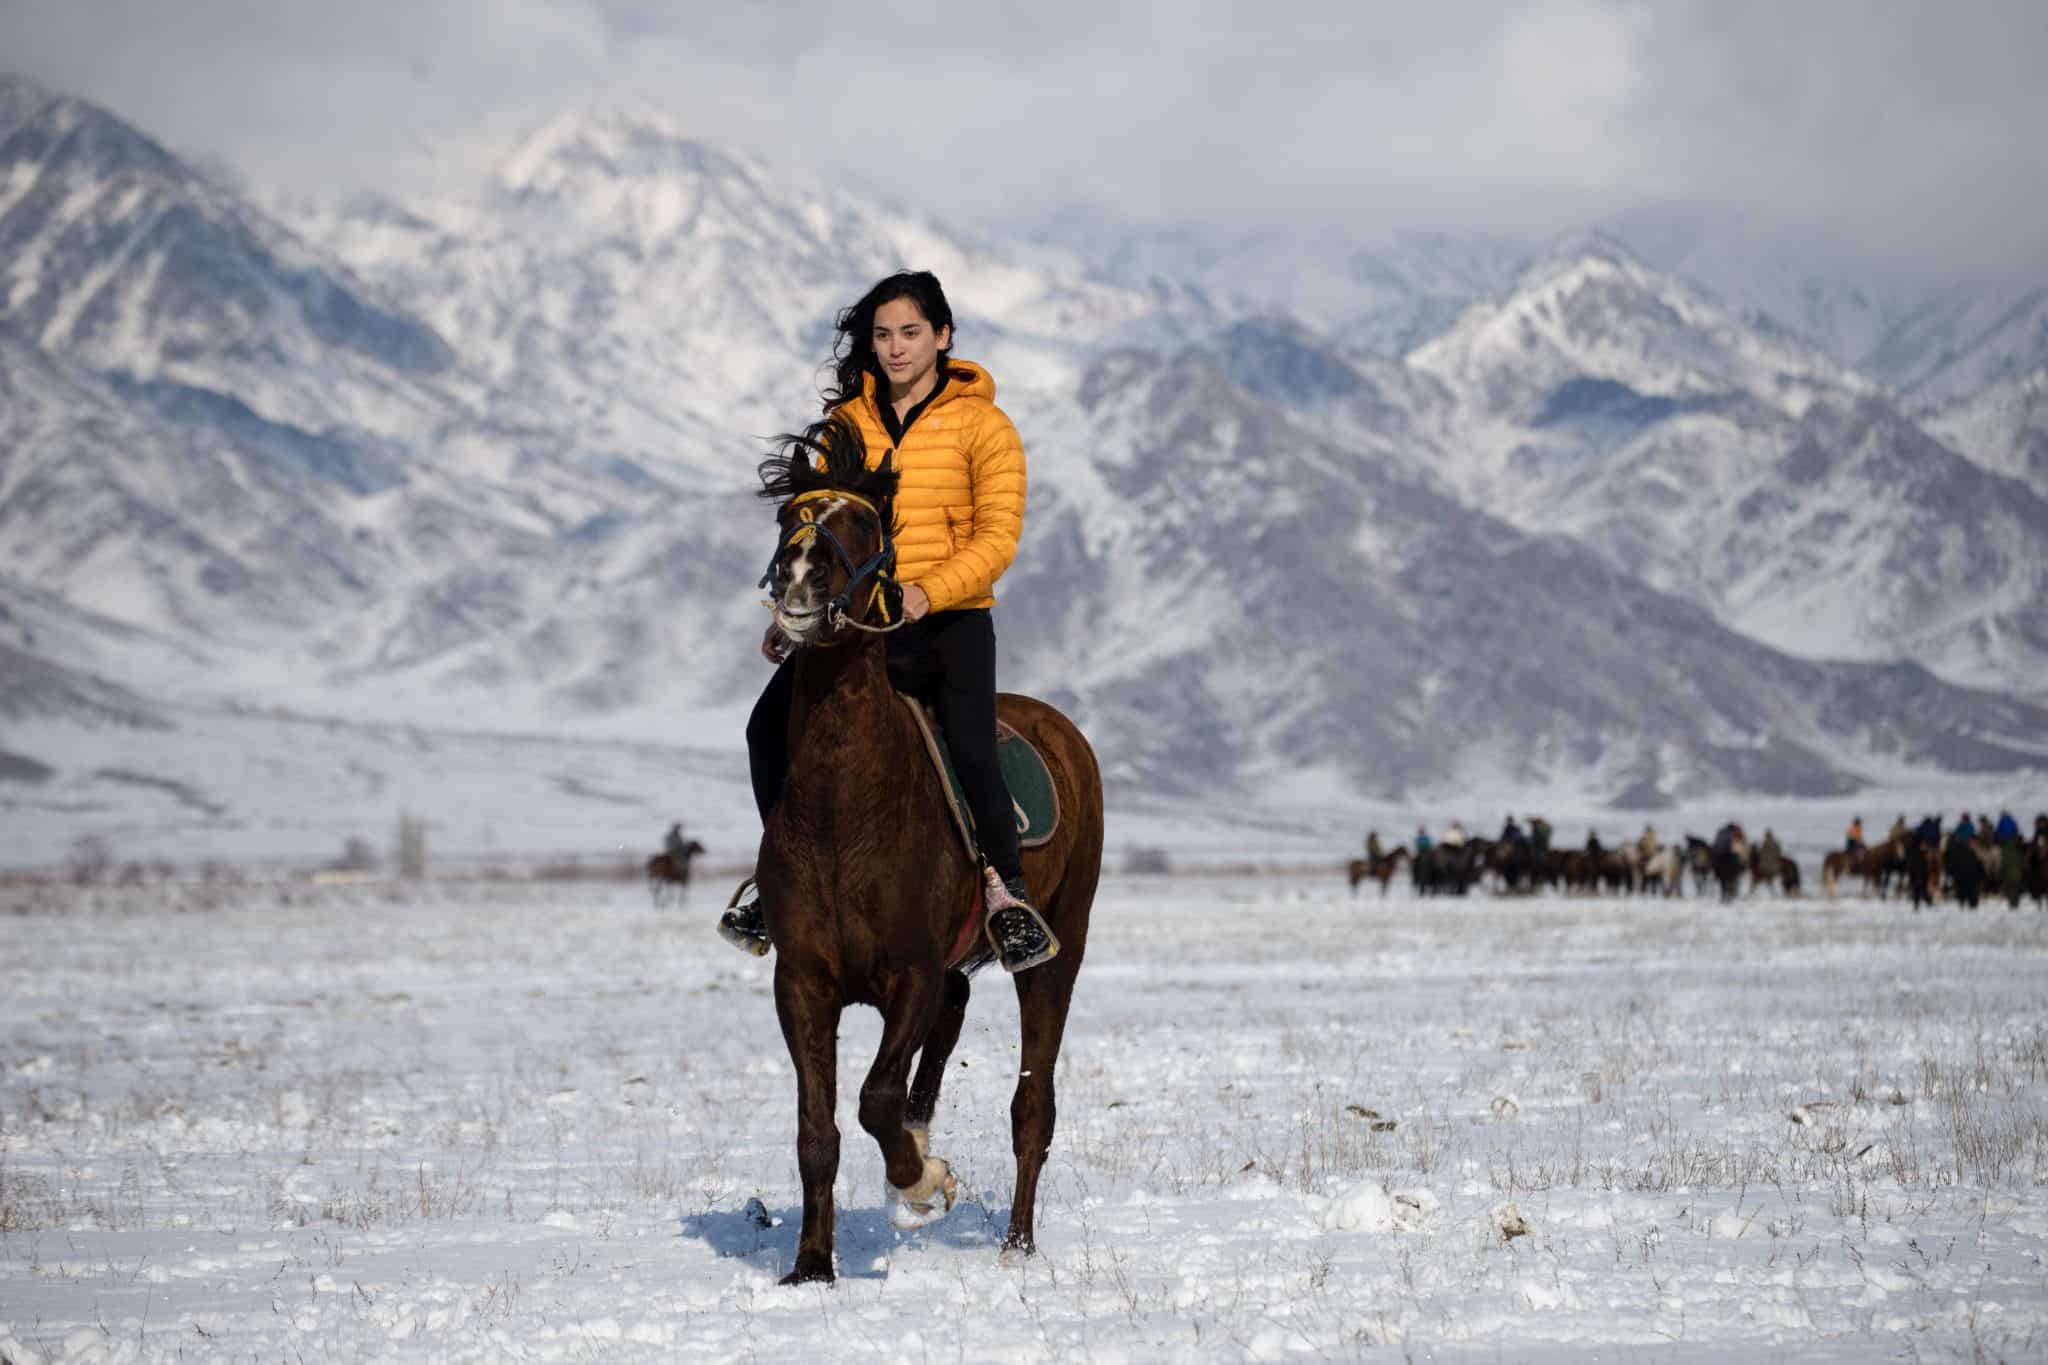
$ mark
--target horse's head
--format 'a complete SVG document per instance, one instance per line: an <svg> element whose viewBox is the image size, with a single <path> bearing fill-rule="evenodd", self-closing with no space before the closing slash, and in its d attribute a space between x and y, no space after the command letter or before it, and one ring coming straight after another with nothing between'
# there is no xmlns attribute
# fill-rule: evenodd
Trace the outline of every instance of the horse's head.
<svg viewBox="0 0 2048 1365"><path fill-rule="evenodd" d="M895 553L891 529L897 475L889 462L869 470L859 429L850 421L836 417L780 439L777 451L760 464L761 496L779 502L777 548L759 584L771 594L777 624L797 646L834 643L847 622L896 621L900 614L900 591L893 577Z"/></svg>

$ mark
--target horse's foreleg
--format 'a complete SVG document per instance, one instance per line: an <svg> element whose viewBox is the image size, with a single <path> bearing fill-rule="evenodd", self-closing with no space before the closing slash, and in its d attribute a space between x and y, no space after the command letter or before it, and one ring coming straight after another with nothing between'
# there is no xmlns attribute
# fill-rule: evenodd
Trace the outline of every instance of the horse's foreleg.
<svg viewBox="0 0 2048 1365"><path fill-rule="evenodd" d="M1018 1166L1009 1224L1004 1243L1005 1250L1035 1255L1034 1217L1038 1183L1055 1128L1055 1070L1080 960L1063 956L1014 978L1018 992L1022 1041L1020 1071L1011 1107L1013 1151Z"/></svg>
<svg viewBox="0 0 2048 1365"><path fill-rule="evenodd" d="M803 1189L802 1228L794 1267L781 1283L786 1285L833 1280L834 1185L839 1161L839 1134L836 1124L836 1035L842 1007L821 988L788 968L788 959L779 957L774 980L777 1013L798 1079L798 1160Z"/></svg>
<svg viewBox="0 0 2048 1365"><path fill-rule="evenodd" d="M880 1147L887 1178L899 1201L898 1222L912 1225L951 1207L954 1186L945 1162L929 1158L923 1144L906 1127L910 1061L933 1034L944 998L946 973L909 976L885 1003L883 1031L878 1051L860 1092L859 1121Z"/></svg>
<svg viewBox="0 0 2048 1365"><path fill-rule="evenodd" d="M905 1126L915 1131L928 1131L938 1100L948 1061L961 1031L970 994L970 980L958 971L945 974L939 1011L921 1051L915 1075L910 1088L904 1119Z"/></svg>

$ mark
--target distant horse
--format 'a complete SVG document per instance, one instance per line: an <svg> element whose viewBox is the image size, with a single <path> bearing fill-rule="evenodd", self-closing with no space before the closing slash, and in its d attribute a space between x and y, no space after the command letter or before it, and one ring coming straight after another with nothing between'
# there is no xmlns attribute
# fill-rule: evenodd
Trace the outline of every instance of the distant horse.
<svg viewBox="0 0 2048 1365"><path fill-rule="evenodd" d="M1593 874L1604 888L1619 894L1630 894L1636 889L1637 873L1635 861L1626 847L1605 850L1593 863Z"/></svg>
<svg viewBox="0 0 2048 1365"><path fill-rule="evenodd" d="M680 851L680 858L676 853L667 851L653 855L645 862L645 872L651 897L657 909L680 897L691 880L691 861L706 851L700 841L691 838Z"/></svg>
<svg viewBox="0 0 2048 1365"><path fill-rule="evenodd" d="M1665 845L1643 864L1641 871L1641 889L1646 894L1654 890L1667 898L1681 895L1684 863L1677 845Z"/></svg>
<svg viewBox="0 0 2048 1365"><path fill-rule="evenodd" d="M1835 899L1839 880L1846 875L1858 875L1864 878L1864 893L1868 894L1873 878L1873 863L1872 850L1867 847L1860 847L1853 851L1846 849L1833 850L1824 855L1821 869L1822 891L1829 900Z"/></svg>
<svg viewBox="0 0 2048 1365"><path fill-rule="evenodd" d="M1384 853L1376 860L1361 858L1349 860L1347 871L1350 890L1354 894L1363 881L1369 878L1379 881L1383 898L1387 893L1389 884L1396 870L1410 856L1406 846L1398 846L1390 852Z"/></svg>
<svg viewBox="0 0 2048 1365"><path fill-rule="evenodd" d="M1412 857L1411 878L1415 890L1422 895L1450 894L1464 896L1484 871L1480 851L1469 844L1449 845L1438 843Z"/></svg>
<svg viewBox="0 0 2048 1365"><path fill-rule="evenodd" d="M817 424L762 464L763 495L779 499L780 538L767 576L779 626L796 646L787 784L767 819L757 865L758 891L776 956L774 994L777 1014L798 1079L797 1159L804 1194L800 1240L786 1284L833 1280L834 1186L840 1158L836 1121L837 1037L846 1005L872 1004L884 1018L879 1047L860 1090L858 1121L879 1145L900 1226L916 1226L950 1210L958 1187L947 1163L929 1154L928 1132L949 1057L958 1039L970 993L968 977L947 967L950 945L978 896L982 875L965 855L915 721L890 682L877 618L895 598L888 572L896 475L888 463L869 471L857 429L843 421ZM1010 1108L1016 1175L1004 1251L1033 1254L1035 1197L1055 1124L1054 1076L1074 985L1082 962L1104 846L1100 768L1086 740L1065 716L1031 697L1001 694L998 714L1037 748L1051 774L1060 818L1051 840L1024 853L1026 876L1061 947L1058 957L1014 976L1022 1035L1019 1076Z"/></svg>
<svg viewBox="0 0 2048 1365"><path fill-rule="evenodd" d="M1566 854L1564 860L1565 880L1569 889L1596 894L1603 888L1623 894L1633 889L1635 869L1625 849L1604 849L1598 852L1583 851Z"/></svg>
<svg viewBox="0 0 2048 1365"><path fill-rule="evenodd" d="M2010 909L2017 909L2024 893L2028 866L2027 850L2016 838L1999 845L1996 864L1997 894L2007 900Z"/></svg>
<svg viewBox="0 0 2048 1365"><path fill-rule="evenodd" d="M1542 857L1528 842L1520 840L1502 840L1493 843L1486 856L1487 869L1500 877L1502 891L1509 894L1538 890L1542 879Z"/></svg>
<svg viewBox="0 0 2048 1365"><path fill-rule="evenodd" d="M1987 870L1977 849L1970 841L1950 838L1947 842L1943 857L1943 866L1960 908L1975 910L1980 906Z"/></svg>
<svg viewBox="0 0 2048 1365"><path fill-rule="evenodd" d="M2048 838L2037 836L2028 847L2024 885L2027 893L2037 904L2037 909L2048 910Z"/></svg>
<svg viewBox="0 0 2048 1365"><path fill-rule="evenodd" d="M1733 902L1740 891L1740 879L1748 863L1746 842L1738 837L1724 852L1719 846L1711 850L1711 864L1714 877L1720 887L1720 900L1724 905Z"/></svg>
<svg viewBox="0 0 2048 1365"><path fill-rule="evenodd" d="M1800 893L1801 879L1796 862L1782 852L1764 854L1761 845L1751 845L1749 852L1749 870L1751 878L1751 895L1767 883L1786 896L1796 896Z"/></svg>
<svg viewBox="0 0 2048 1365"><path fill-rule="evenodd" d="M1694 873L1694 895L1704 895L1707 882L1712 874L1712 848L1707 841L1695 835L1687 834L1685 840L1684 863Z"/></svg>
<svg viewBox="0 0 2048 1365"><path fill-rule="evenodd" d="M1846 849L1832 850L1823 857L1821 871L1823 891L1830 899L1834 898L1839 880L1846 875L1860 876L1864 882L1863 893L1869 895L1874 890L1881 899L1885 892L1885 883L1890 876L1903 870L1903 855L1897 839L1887 838L1877 843L1861 846L1853 852Z"/></svg>
<svg viewBox="0 0 2048 1365"><path fill-rule="evenodd" d="M1914 912L1934 903L1931 871L1927 845L1919 837L1909 837L1903 854L1904 872Z"/></svg>

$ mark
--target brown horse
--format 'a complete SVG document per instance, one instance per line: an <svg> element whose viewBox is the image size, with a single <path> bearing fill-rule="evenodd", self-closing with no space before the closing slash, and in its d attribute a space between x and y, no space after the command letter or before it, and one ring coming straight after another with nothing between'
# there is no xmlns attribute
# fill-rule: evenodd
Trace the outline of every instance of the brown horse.
<svg viewBox="0 0 2048 1365"><path fill-rule="evenodd" d="M1871 884L1871 851L1866 847L1860 847L1853 852L1845 848L1831 851L1823 856L1821 874L1823 892L1829 900L1835 899L1839 879L1847 874L1863 876L1867 895Z"/></svg>
<svg viewBox="0 0 2048 1365"><path fill-rule="evenodd" d="M645 872L651 897L656 909L680 897L691 879L691 860L706 851L701 842L692 839L683 847L680 858L668 850L654 855L645 862Z"/></svg>
<svg viewBox="0 0 2048 1365"><path fill-rule="evenodd" d="M1748 868L1751 878L1751 896L1767 884L1787 896L1797 897L1800 893L1801 878L1796 862L1781 851L1766 855L1760 843L1750 845L1748 856Z"/></svg>
<svg viewBox="0 0 2048 1365"><path fill-rule="evenodd" d="M1846 849L1833 850L1824 856L1822 864L1822 885L1827 896L1833 900L1839 879L1847 874L1863 878L1863 894L1870 895L1874 889L1881 898L1884 889L1883 882L1888 872L1901 868L1903 864L1903 853L1897 840L1888 837L1878 842L1859 847L1853 854Z"/></svg>
<svg viewBox="0 0 2048 1365"><path fill-rule="evenodd" d="M1358 858L1350 860L1347 866L1349 888L1354 895L1360 884L1369 877L1379 882L1383 898L1387 893L1390 882L1395 872L1408 856L1408 849L1404 846L1397 846L1393 851L1383 854L1376 860Z"/></svg>
<svg viewBox="0 0 2048 1365"><path fill-rule="evenodd" d="M899 1226L918 1226L951 1208L956 1187L947 1163L929 1154L929 1126L970 995L968 978L947 966L950 946L976 900L982 874L965 855L914 722L889 681L879 620L895 621L900 595L887 577L893 545L889 533L896 476L888 464L868 471L858 433L845 423L820 423L762 463L763 496L780 500L781 540L764 581L776 602L776 621L796 647L787 782L766 823L756 871L762 906L777 957L773 997L797 1076L798 1162L803 1188L802 1230L788 1284L833 1280L834 1183L839 1161L836 1042L841 1014L849 1004L872 1005L884 1016L880 1046L859 1092L858 1119L880 1148ZM1094 754L1075 726L1049 704L1003 693L998 714L1038 748L1052 774L1061 820L1051 841L1023 854L1028 882L1061 947L1058 957L1015 976L1022 1038L1019 1076L1009 1111L1017 1170L1004 1251L1033 1253L1035 1195L1055 1123L1054 1075L1073 989L1082 962L1103 847L1101 778Z"/></svg>

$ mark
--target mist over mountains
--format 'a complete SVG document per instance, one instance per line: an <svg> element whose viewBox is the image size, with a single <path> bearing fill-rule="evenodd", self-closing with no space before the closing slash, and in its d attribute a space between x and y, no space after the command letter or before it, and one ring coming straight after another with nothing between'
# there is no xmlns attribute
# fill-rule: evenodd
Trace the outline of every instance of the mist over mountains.
<svg viewBox="0 0 2048 1365"><path fill-rule="evenodd" d="M0 80L0 661L10 696L4 752L61 774L62 732L36 726L174 726L177 705L231 703L377 721L733 747L762 678L754 581L773 528L750 488L765 436L811 419L832 316L878 276L906 265L936 270L960 312L959 353L988 365L1032 458L1024 550L997 592L1005 684L1069 706L1123 789L1447 796L1472 785L1575 790L1639 810L1713 792L1832 796L1899 772L2020 773L2048 766L2048 292L1880 300L1855 284L1715 256L1703 242L1597 233L1548 244L1447 237L1206 241L1081 220L1040 224L1028 243L971 238L838 187L788 178L654 116L563 115L511 150L492 179L433 200L308 202L225 185L94 105Z"/></svg>

